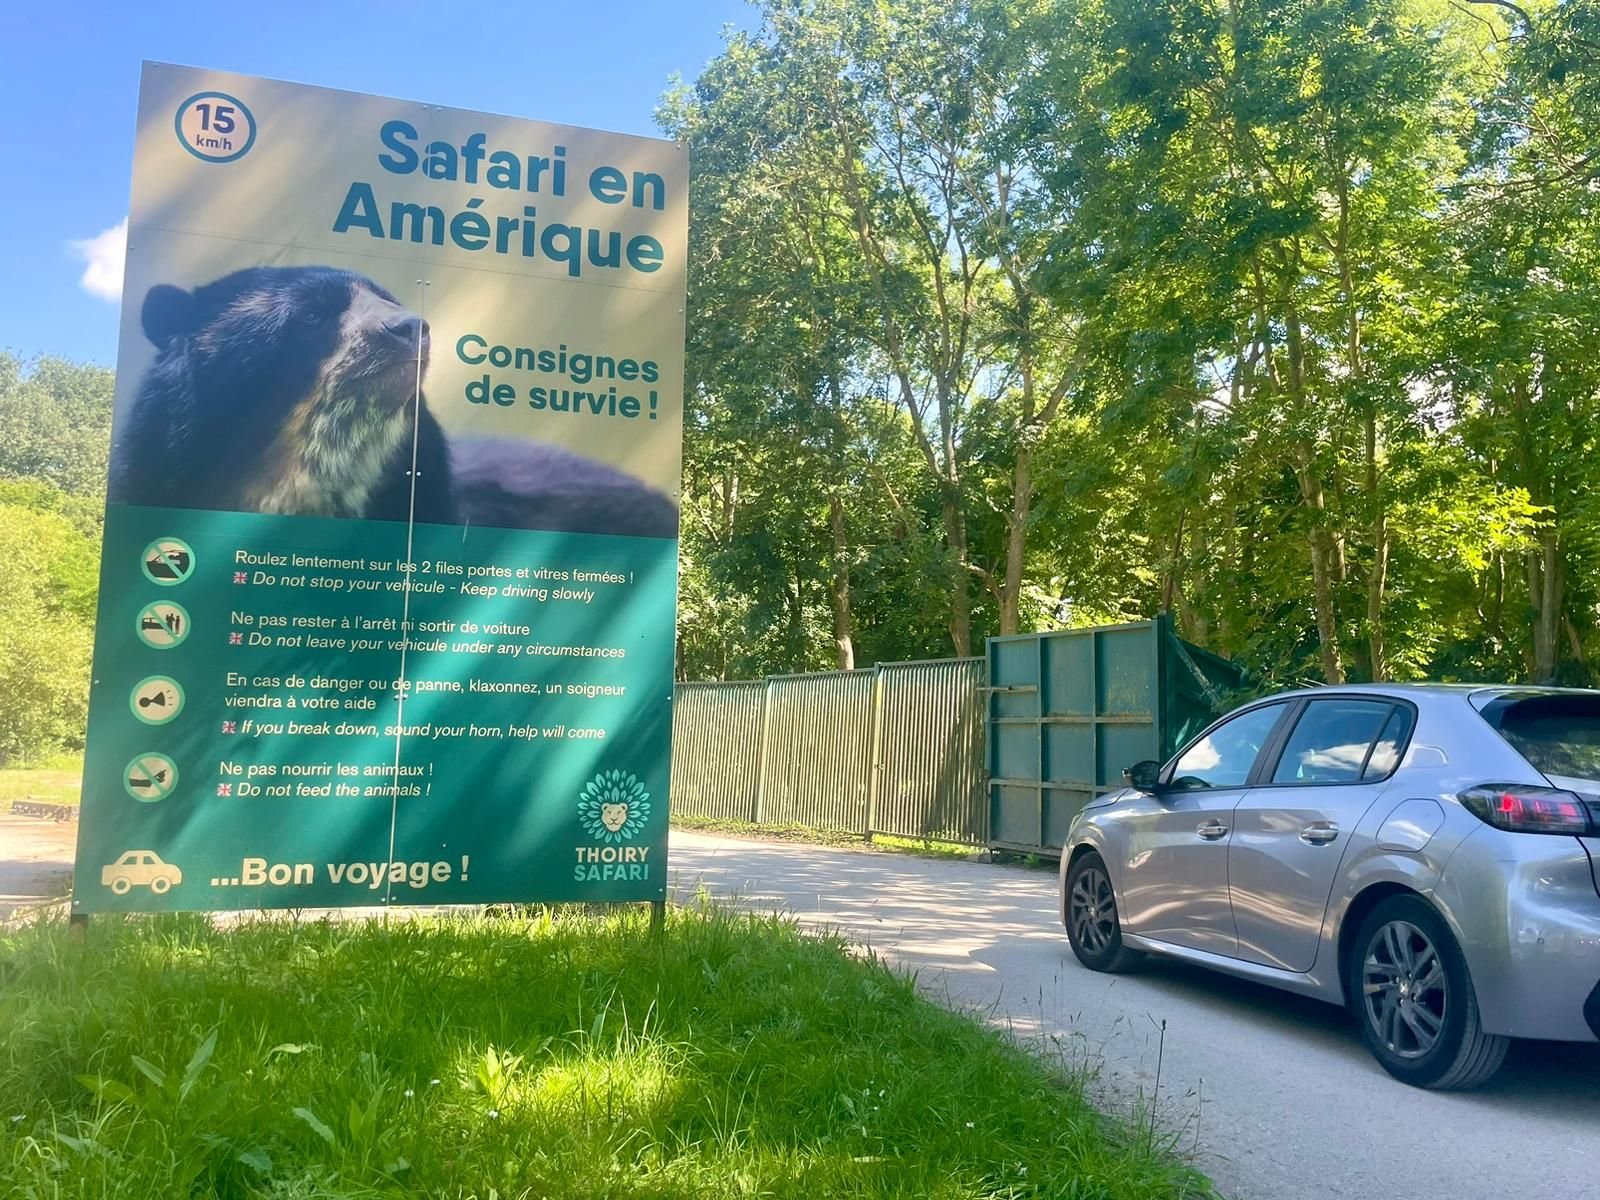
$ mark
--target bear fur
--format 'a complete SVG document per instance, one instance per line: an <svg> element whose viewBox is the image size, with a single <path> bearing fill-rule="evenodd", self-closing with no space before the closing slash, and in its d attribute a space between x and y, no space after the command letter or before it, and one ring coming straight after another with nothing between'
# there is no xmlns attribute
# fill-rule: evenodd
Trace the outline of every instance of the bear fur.
<svg viewBox="0 0 1600 1200"><path fill-rule="evenodd" d="M141 384L113 450L110 500L130 504L304 515L669 537L677 534L676 504L626 473L547 445L489 437L449 439L430 410L421 386L430 352L429 325L374 281L353 272L323 266L247 268L190 291L164 284L151 288L141 310L142 327L159 354Z"/></svg>
<svg viewBox="0 0 1600 1200"><path fill-rule="evenodd" d="M111 499L130 503L318 516L406 520L411 510L412 431L416 429L416 520L449 524L456 520L446 439L419 388L429 352L428 326L379 285L355 273L324 267L258 267L237 272L190 292L166 284L151 288L141 309L142 328L160 353L143 381L113 455Z"/></svg>

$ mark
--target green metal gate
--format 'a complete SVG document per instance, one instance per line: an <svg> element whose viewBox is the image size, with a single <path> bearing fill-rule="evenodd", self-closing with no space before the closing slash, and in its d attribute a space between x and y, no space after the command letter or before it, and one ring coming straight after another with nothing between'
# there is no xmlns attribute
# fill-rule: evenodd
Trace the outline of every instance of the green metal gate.
<svg viewBox="0 0 1600 1200"><path fill-rule="evenodd" d="M1243 674L1233 663L1179 640L1167 618L1131 624L988 639L987 703L990 845L998 849L1059 853L1072 820L1095 795L1119 786L1124 768L1143 759L1166 759L1224 708L1227 693L1241 685Z"/></svg>

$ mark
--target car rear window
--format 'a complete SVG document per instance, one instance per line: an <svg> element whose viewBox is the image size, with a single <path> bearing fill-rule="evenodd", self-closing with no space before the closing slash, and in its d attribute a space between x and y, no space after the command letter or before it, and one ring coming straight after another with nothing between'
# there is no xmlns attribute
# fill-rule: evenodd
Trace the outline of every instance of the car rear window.
<svg viewBox="0 0 1600 1200"><path fill-rule="evenodd" d="M1547 695L1498 700L1485 707L1483 715L1505 739L1537 769L1544 773L1586 779L1600 779L1600 695Z"/></svg>

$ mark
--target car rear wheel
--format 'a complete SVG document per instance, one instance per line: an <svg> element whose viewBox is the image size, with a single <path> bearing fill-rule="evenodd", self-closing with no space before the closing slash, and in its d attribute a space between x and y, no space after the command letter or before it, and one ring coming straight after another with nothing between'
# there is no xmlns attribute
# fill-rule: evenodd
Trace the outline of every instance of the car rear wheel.
<svg viewBox="0 0 1600 1200"><path fill-rule="evenodd" d="M1127 970L1139 959L1140 953L1123 945L1114 893L1105 864L1097 853L1089 851L1071 864L1066 881L1066 922L1070 944L1078 960L1091 970L1113 973Z"/></svg>
<svg viewBox="0 0 1600 1200"><path fill-rule="evenodd" d="M113 893L119 896L127 894L131 888L131 882L125 877L117 877L112 882L110 886Z"/></svg>
<svg viewBox="0 0 1600 1200"><path fill-rule="evenodd" d="M1366 918L1358 933L1348 974L1352 1002L1366 1045L1389 1073L1407 1084L1432 1089L1468 1089L1486 1082L1502 1065L1510 1039L1484 1032L1466 962L1446 923L1428 903L1417 896L1395 896L1379 904Z"/></svg>

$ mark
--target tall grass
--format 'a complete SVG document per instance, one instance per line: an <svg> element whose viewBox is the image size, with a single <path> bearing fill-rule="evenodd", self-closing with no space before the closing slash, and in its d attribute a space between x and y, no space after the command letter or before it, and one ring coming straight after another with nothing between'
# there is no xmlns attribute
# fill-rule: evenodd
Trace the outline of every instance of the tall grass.
<svg viewBox="0 0 1600 1200"><path fill-rule="evenodd" d="M15 1197L681 1197L1173 1197L1203 1194L1203 1183L1094 1116L1077 1088L983 1027L922 1000L908 980L778 919L705 910L675 912L659 939L639 913L536 910L523 915L335 923L262 920L220 930L203 918L98 919L79 940L58 920L43 920L0 936L0 1196Z"/></svg>

